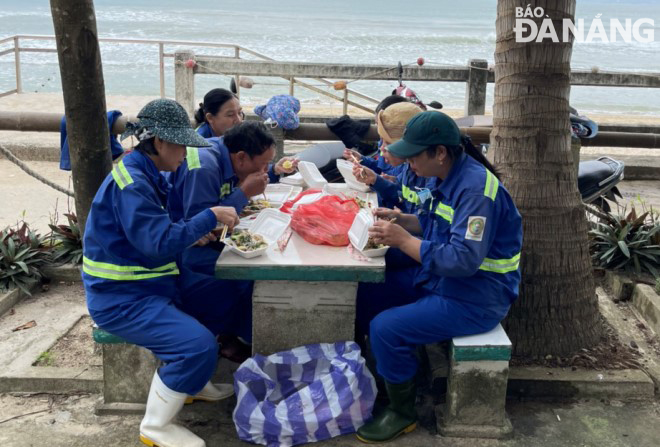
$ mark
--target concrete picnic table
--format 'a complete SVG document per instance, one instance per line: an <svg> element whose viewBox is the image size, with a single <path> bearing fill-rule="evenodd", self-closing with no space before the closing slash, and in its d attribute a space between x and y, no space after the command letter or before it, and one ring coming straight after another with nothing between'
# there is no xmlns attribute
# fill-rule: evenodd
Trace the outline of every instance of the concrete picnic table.
<svg viewBox="0 0 660 447"><path fill-rule="evenodd" d="M294 231L284 252L279 251L277 244L272 244L264 255L248 260L224 249L216 265L216 277L224 279L254 280L253 303L253 352L266 355L306 344L350 340L354 339L355 306L358 282L383 282L385 278L385 262L384 257L364 261L353 258L346 247L335 247L310 244Z"/></svg>

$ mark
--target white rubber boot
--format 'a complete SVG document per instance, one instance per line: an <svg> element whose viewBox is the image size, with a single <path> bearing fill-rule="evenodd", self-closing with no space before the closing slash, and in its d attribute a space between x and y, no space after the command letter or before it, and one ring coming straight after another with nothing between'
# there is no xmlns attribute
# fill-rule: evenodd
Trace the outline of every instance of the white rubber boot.
<svg viewBox="0 0 660 447"><path fill-rule="evenodd" d="M206 447L205 442L189 430L173 423L174 418L181 409L188 395L174 391L168 388L161 380L156 371L153 378L147 402L145 415L140 425L140 440L145 444L151 447Z"/></svg>
<svg viewBox="0 0 660 447"><path fill-rule="evenodd" d="M188 396L185 402L187 404L193 403L195 401L202 401L213 402L222 400L234 395L234 389L232 385L223 383L214 384L209 381L200 392L193 396Z"/></svg>

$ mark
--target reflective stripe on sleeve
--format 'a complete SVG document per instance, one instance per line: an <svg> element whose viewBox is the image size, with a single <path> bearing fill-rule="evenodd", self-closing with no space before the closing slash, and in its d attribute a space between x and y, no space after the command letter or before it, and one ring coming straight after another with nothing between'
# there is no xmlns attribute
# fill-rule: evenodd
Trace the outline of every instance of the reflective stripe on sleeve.
<svg viewBox="0 0 660 447"><path fill-rule="evenodd" d="M518 270L520 257L520 253L519 253L509 259L495 259L485 258L483 264L478 268L481 270L497 273L501 273L503 274L511 272Z"/></svg>
<svg viewBox="0 0 660 447"><path fill-rule="evenodd" d="M124 189L129 184L133 183L133 180L125 166L122 159L113 169L111 172L113 178L119 187L120 189Z"/></svg>
<svg viewBox="0 0 660 447"><path fill-rule="evenodd" d="M83 271L89 275L101 278L115 280L140 280L169 275L178 275L179 271L175 262L151 269L139 266L123 266L107 263L93 261L86 257L83 257Z"/></svg>
<svg viewBox="0 0 660 447"><path fill-rule="evenodd" d="M486 170L486 183L484 191L484 195L494 201L495 200L499 184L496 176L488 170Z"/></svg>
<svg viewBox="0 0 660 447"><path fill-rule="evenodd" d="M187 147L187 152L186 157L188 169L191 170L201 168L201 165L199 157L199 152L198 148L194 147Z"/></svg>

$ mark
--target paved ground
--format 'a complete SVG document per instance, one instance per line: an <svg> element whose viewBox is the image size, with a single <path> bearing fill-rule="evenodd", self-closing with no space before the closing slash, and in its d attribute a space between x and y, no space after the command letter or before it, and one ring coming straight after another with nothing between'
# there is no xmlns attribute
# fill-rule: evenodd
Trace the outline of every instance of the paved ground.
<svg viewBox="0 0 660 447"><path fill-rule="evenodd" d="M422 428L387 445L394 447L626 447L657 447L660 436L660 405L657 401L630 403L616 402L581 401L569 403L510 402L507 409L515 429L512 439L503 441L445 438ZM107 447L129 447L142 445L137 439L140 416L95 416L93 410L100 397L95 395L50 396L36 395L31 397L0 395L0 445L7 447L47 446L52 447L88 447L93 445ZM234 401L230 399L224 403L197 403L184 409L179 417L183 423L206 440L208 447L229 447L249 445L238 440L231 418ZM316 444L322 446L364 446L351 435ZM24 414L38 411L38 413L20 417ZM20 416L5 423L5 419Z"/></svg>
<svg viewBox="0 0 660 447"><path fill-rule="evenodd" d="M611 400L584 400L564 402L539 402L510 400L506 406L514 428L513 438L503 441L452 439L437 436L431 402L427 396L426 404L420 403L418 410L423 423L415 432L388 445L395 447L479 447L617 447L622 446L657 447L660 436L660 401L626 402ZM12 393L0 395L0 447L86 447L93 445L108 447L128 447L141 445L137 438L140 416L96 416L93 409L102 401L99 394L30 395ZM49 291L25 300L0 318L0 370L12 372L19 376L27 370L40 353L46 350L80 318L84 297L80 283L70 284L56 283ZM231 399L220 403L197 403L184 409L180 418L183 423L205 439L208 447L237 447L245 444L238 440L231 416L236 400ZM330 447L362 446L353 436L345 436L319 444ZM10 330L33 318L37 324L34 328L16 332Z"/></svg>

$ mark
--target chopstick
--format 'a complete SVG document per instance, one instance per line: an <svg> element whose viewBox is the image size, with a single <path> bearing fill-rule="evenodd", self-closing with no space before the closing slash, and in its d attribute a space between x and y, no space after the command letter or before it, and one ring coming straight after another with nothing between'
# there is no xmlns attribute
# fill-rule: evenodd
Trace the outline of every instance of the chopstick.
<svg viewBox="0 0 660 447"><path fill-rule="evenodd" d="M364 168L361 164L361 163L353 153L351 153L351 158L353 162L354 163L359 165L360 167L360 178L363 178L365 175Z"/></svg>
<svg viewBox="0 0 660 447"><path fill-rule="evenodd" d="M224 225L220 239L223 242L226 237L226 235L228 230L228 226L226 225Z"/></svg>

